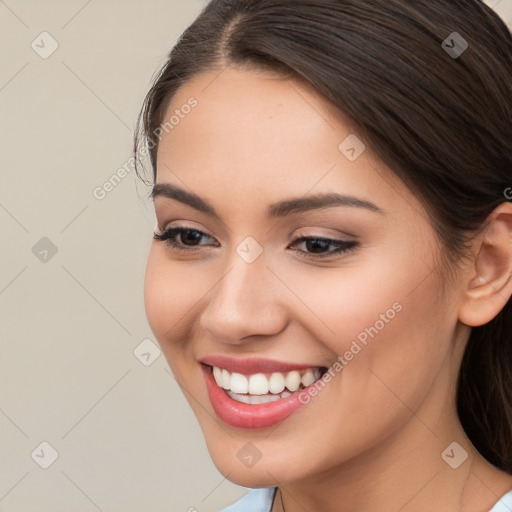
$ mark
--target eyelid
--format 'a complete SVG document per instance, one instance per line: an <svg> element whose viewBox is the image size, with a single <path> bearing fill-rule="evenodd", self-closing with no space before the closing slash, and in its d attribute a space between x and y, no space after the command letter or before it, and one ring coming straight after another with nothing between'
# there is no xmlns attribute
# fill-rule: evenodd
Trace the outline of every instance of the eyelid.
<svg viewBox="0 0 512 512"><path fill-rule="evenodd" d="M200 232L209 237L214 238L213 236L209 235L207 231L202 227L191 225L195 221L177 220L172 220L162 223L163 227L160 229L158 218L155 223L153 231L156 233L164 233L171 229L180 229ZM174 221L179 223L177 225L173 225Z"/></svg>
<svg viewBox="0 0 512 512"><path fill-rule="evenodd" d="M345 230L339 230L332 228L328 228L335 233L324 234L318 230L325 229L325 227L318 226L316 227L303 227L298 229L291 232L290 238L294 240L301 237L308 238L320 239L336 241L336 240L340 240L348 242L358 241L360 237ZM311 231L311 233L305 233L305 231Z"/></svg>

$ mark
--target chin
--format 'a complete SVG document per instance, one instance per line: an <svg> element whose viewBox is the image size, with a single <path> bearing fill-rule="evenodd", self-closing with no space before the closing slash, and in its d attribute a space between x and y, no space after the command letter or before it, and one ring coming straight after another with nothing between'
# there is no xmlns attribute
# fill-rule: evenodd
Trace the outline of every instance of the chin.
<svg viewBox="0 0 512 512"><path fill-rule="evenodd" d="M286 481L288 481L288 478L283 478L281 473L278 469L271 467L247 468L243 467L237 468L233 468L233 465L227 464L224 467L222 464L218 464L214 461L217 468L226 479L239 486L251 488L264 488L273 487Z"/></svg>
<svg viewBox="0 0 512 512"><path fill-rule="evenodd" d="M250 465L243 462L243 454L239 457L240 449L233 449L232 451L225 446L221 446L217 444L213 448L208 447L213 463L221 474L228 480L237 485L250 488L266 488L297 480L304 476L294 472L287 459L282 459L275 461L268 458L265 462L264 457Z"/></svg>

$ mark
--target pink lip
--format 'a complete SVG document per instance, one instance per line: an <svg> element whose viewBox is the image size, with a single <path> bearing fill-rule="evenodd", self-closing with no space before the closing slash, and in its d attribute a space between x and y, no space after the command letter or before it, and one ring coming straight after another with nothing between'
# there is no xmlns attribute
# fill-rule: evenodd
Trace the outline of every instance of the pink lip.
<svg viewBox="0 0 512 512"><path fill-rule="evenodd" d="M285 372L318 367L310 364L303 364L284 362L274 360L255 358L238 359L219 355L213 355L202 358L200 362L210 366L215 366L227 370L231 373L235 372L247 375L251 374L260 373Z"/></svg>
<svg viewBox="0 0 512 512"><path fill-rule="evenodd" d="M209 397L214 410L221 420L234 427L248 429L255 429L268 427L277 424L285 419L300 408L304 404L299 401L299 396L304 390L295 393L288 397L276 401L263 404L245 404L232 399L225 390L217 385L213 376L212 369L204 364L201 364Z"/></svg>

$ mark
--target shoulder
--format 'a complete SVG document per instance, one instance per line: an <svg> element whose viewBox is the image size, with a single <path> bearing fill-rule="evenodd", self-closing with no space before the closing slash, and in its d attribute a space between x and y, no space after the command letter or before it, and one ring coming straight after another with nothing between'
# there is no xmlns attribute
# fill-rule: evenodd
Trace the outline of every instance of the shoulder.
<svg viewBox="0 0 512 512"><path fill-rule="evenodd" d="M511 490L500 499L496 505L492 508L490 512L510 512L512 509L512 490Z"/></svg>
<svg viewBox="0 0 512 512"><path fill-rule="evenodd" d="M235 503L218 512L270 512L270 509L276 487L270 488L252 489L239 500Z"/></svg>

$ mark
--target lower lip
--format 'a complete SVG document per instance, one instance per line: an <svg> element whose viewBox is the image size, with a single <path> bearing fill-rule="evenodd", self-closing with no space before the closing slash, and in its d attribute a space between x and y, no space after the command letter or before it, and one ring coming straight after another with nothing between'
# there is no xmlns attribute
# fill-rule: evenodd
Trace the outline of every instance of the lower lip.
<svg viewBox="0 0 512 512"><path fill-rule="evenodd" d="M214 410L221 420L234 427L248 429L258 429L272 426L281 422L304 405L299 400L299 393L297 392L286 398L281 399L263 404L247 404L234 400L226 393L224 389L218 386L213 376L211 367L201 364L210 400Z"/></svg>

